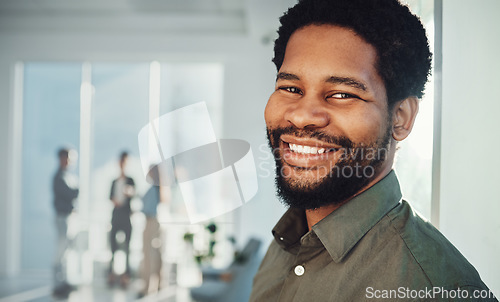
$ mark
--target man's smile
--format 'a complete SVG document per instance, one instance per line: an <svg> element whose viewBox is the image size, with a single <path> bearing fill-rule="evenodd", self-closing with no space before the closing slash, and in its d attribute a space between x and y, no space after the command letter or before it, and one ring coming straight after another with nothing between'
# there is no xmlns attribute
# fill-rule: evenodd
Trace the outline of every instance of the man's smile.
<svg viewBox="0 0 500 302"><path fill-rule="evenodd" d="M281 136L280 143L280 147L284 163L292 167L311 169L312 168L322 167L332 165L331 162L334 158L334 154L342 148L337 145L327 143L318 139L298 137L285 134Z"/></svg>

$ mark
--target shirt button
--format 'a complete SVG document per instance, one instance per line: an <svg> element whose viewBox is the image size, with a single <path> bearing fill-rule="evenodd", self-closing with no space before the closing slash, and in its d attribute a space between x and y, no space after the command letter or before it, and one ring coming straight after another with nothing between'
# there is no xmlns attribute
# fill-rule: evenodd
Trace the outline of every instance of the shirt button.
<svg viewBox="0 0 500 302"><path fill-rule="evenodd" d="M279 238L281 242L282 241L285 239L282 237Z"/></svg>
<svg viewBox="0 0 500 302"><path fill-rule="evenodd" d="M298 276L302 276L305 272L305 268L301 265L297 265L294 270L295 274Z"/></svg>

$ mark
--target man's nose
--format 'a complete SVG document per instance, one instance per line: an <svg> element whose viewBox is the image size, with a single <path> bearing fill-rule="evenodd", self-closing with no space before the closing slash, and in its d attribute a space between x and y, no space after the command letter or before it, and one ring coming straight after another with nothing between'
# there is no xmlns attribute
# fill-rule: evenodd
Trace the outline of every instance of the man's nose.
<svg viewBox="0 0 500 302"><path fill-rule="evenodd" d="M299 129L308 129L321 128L327 126L329 123L329 116L327 111L325 110L324 105L321 100L311 97L304 97L299 100L285 112L284 118L290 123L294 126Z"/></svg>

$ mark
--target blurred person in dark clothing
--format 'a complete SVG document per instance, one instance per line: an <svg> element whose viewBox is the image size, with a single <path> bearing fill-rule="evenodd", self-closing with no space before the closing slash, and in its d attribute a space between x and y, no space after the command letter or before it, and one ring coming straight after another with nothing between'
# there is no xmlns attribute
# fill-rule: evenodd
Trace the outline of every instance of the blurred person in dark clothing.
<svg viewBox="0 0 500 302"><path fill-rule="evenodd" d="M54 287L53 292L54 296L63 298L68 296L70 292L74 289L67 281L66 270L64 261L64 257L69 244L69 239L67 235L68 225L68 218L74 208L74 202L77 197L79 192L78 183L76 176L68 172L68 166L75 160L77 155L76 151L67 148L63 148L58 151L59 164L59 168L53 179L54 206L56 213L57 245L54 264Z"/></svg>
<svg viewBox="0 0 500 302"><path fill-rule="evenodd" d="M120 172L120 176L112 182L110 198L114 206L111 223L110 242L112 254L109 268L108 279L108 284L112 286L116 279L116 276L113 269L115 252L118 250L120 245L116 235L123 231L125 238L122 247L126 255L126 272L119 277L120 283L124 288L128 285L130 277L129 256L129 248L132 228L130 219L131 211L130 201L135 193L135 184L133 179L125 174L125 168L128 157L128 152L121 152L119 160Z"/></svg>

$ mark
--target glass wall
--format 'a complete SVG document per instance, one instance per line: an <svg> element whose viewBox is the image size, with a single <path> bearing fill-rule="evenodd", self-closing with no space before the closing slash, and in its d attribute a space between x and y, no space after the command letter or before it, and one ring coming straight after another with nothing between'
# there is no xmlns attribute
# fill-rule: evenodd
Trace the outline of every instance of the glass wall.
<svg viewBox="0 0 500 302"><path fill-rule="evenodd" d="M132 200L132 207L136 210L131 218L132 222L131 250L130 260L132 268L137 268L142 256L142 242L143 218L139 211L141 207L140 197L144 194L147 187L140 165L137 138L137 132L149 121L149 63L92 63L90 80L93 90L92 101L90 107L90 159L90 169L89 178L80 180L88 182L89 194L88 200L82 202L88 203L88 218L86 222L89 235L89 250L97 270L105 271L111 258L108 233L111 229L111 216L113 205L109 198L112 181L120 176L119 157L121 152L129 152L129 157L125 170L126 175L132 178L136 184L137 197ZM119 251L115 264L117 271L121 273L124 269L124 255Z"/></svg>
<svg viewBox="0 0 500 302"><path fill-rule="evenodd" d="M52 265L55 243L55 226L52 193L52 179L58 168L59 162L57 156L58 149L64 146L70 146L79 149L80 119L80 105L81 63L26 63L24 73L23 132L22 174L21 239L21 268L29 271L46 269ZM78 167L72 167L74 173L78 173Z"/></svg>
<svg viewBox="0 0 500 302"><path fill-rule="evenodd" d="M194 63L161 63L154 62L124 63L83 63L26 62L24 72L22 202L22 269L26 271L40 270L45 272L51 269L55 247L55 234L52 186L52 178L58 167L57 151L60 147L69 146L79 151L79 162L70 171L79 176L80 192L75 213L70 218L70 235L73 239L69 257L68 277L74 282L89 282L97 278L104 278L110 258L109 236L112 207L109 197L112 181L119 176L119 156L122 151L129 152L129 158L125 171L136 182L136 196L132 201L132 232L130 261L132 270L137 271L142 257L142 234L145 219L141 211L142 205L141 198L150 186L146 181L139 156L138 133L150 120L176 109L202 101L206 103L214 129L220 135L222 126L221 117L223 86L223 68L221 64ZM175 262L184 256L186 243L183 236L187 233L198 233L194 248L203 253L207 238L205 224L190 225L181 196L174 186L168 204L160 206L160 220L166 232L167 247L165 261ZM114 265L118 272L124 269L124 255L118 255ZM173 125L171 132L180 133L179 125ZM231 227L222 226L219 230L230 231ZM185 138L179 135L179 141Z"/></svg>

